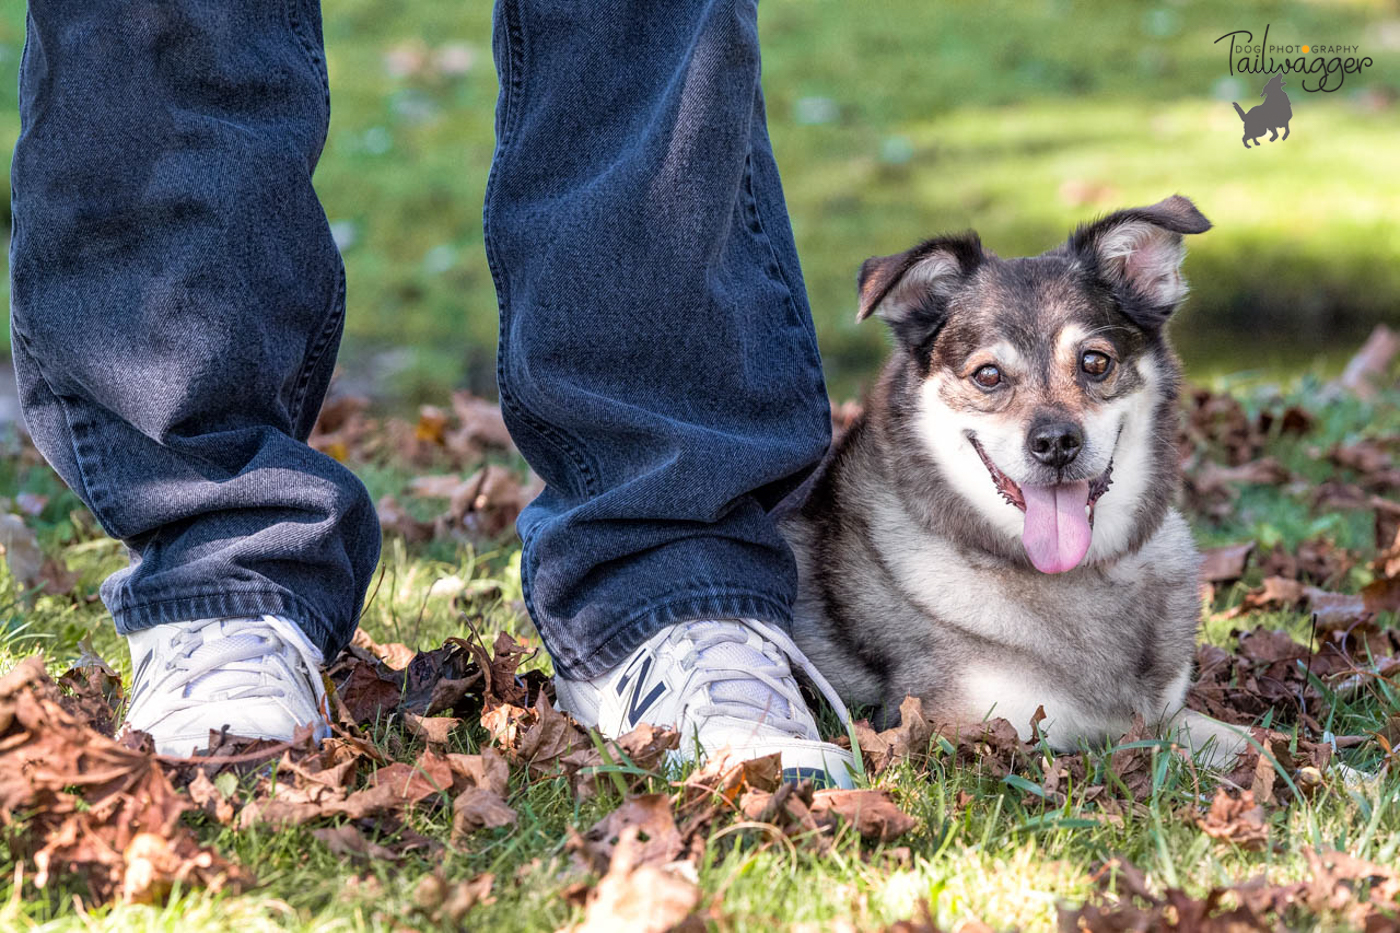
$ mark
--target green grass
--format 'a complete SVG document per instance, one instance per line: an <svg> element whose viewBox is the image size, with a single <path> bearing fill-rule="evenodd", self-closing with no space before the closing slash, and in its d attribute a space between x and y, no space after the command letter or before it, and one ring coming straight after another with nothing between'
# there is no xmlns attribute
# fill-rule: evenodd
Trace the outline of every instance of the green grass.
<svg viewBox="0 0 1400 933"><path fill-rule="evenodd" d="M1077 799L1057 809L1024 792L1023 781L1000 781L938 753L924 772L902 764L879 778L920 825L892 846L874 847L843 836L826 858L734 833L712 842L699 869L704 896L718 898L727 931L770 931L806 921L821 926L848 919L867 929L914 914L920 902L931 902L942 926L977 917L997 928L1052 929L1057 902L1078 902L1095 890L1089 875L1110 855L1142 866L1156 887L1179 886L1194 894L1265 873L1276 882L1302 876L1304 846L1337 848L1377 862L1393 864L1400 851L1400 775L1350 788L1334 777L1319 796L1274 811L1271 849L1252 853L1217 844L1183 817L1212 789L1178 759L1154 750L1154 790L1143 809L1116 818ZM423 876L439 869L451 880L494 871L496 900L467 914L466 927L476 930L552 930L580 918L561 893L573 879L563 845L568 826L584 830L621 801L610 786L589 802L576 802L561 782L531 779L513 773L510 803L521 815L514 829L482 832L433 860L411 855L400 864L345 862L303 829L232 831L196 816L197 835L258 874L261 886L238 896L182 891L166 906L75 908L72 886L36 890L0 845L0 928L57 930L379 930L436 928L415 910L414 889ZM123 559L46 468L23 460L13 446L0 457L0 485L51 497L35 524L46 552L62 556L80 577L73 593L25 598L0 570L0 671L41 650L56 673L74 660L85 637L129 676L127 654L99 603L86 598ZM479 620L487 636L504 629L537 644L519 608L518 550L508 543L488 552L407 547L392 539L385 547L382 574L361 624L374 639L430 647L462 632L460 610ZM1287 490L1250 486L1235 514L1220 523L1194 522L1202 542L1271 538L1291 547L1322 530L1368 557L1374 552L1365 523L1352 516L1312 517ZM1275 439L1267 450L1315 484L1337 472L1310 455L1311 448L1400 432L1400 398L1393 394L1370 404L1344 398L1324 408L1311 435ZM1369 733L1400 710L1400 693L1385 683L1350 700L1337 700L1318 717L1339 734ZM1202 637L1228 647L1235 627L1282 627L1305 640L1307 619L1286 611L1227 622L1209 615ZM1318 398L1316 382L1305 379L1287 390L1239 389L1248 411ZM429 592L434 581L452 575L483 581L490 596L459 607ZM411 474L389 464L361 471L380 491L401 492ZM376 739L410 761L421 747L393 725L376 730ZM415 829L446 842L451 817L441 812L412 818ZM1381 750L1373 743L1343 754L1349 765L1376 768ZM1246 583L1221 594L1216 610L1235 604L1260 572L1252 569ZM474 752L485 733L459 731L459 751ZM1345 581L1347 590L1366 584L1369 572L1360 567ZM1035 784L1041 762L1032 762L1026 777Z"/></svg>
<svg viewBox="0 0 1400 933"><path fill-rule="evenodd" d="M877 324L854 324L853 271L870 254L899 250L937 231L975 226L991 247L1006 254L1043 251L1092 214L1181 192L1194 197L1218 228L1197 241L1187 267L1196 289L1177 331L1193 374L1202 377L1246 366L1285 376L1318 363L1335 368L1370 323L1392 314L1400 295L1400 180L1391 168L1400 138L1393 101L1400 89L1394 50L1385 44L1394 10L1381 2L1036 0L933 4L912 0L867 4L825 0L764 0L760 10L768 113L834 395L846 397L867 378L886 343ZM484 254L479 211L493 144L494 73L489 50L490 4L426 0L325 0L326 32L333 101L331 133L315 180L331 220L348 235L349 317L343 364L347 377L392 403L439 399L451 385L492 393L496 305ZM1252 77L1231 81L1218 35L1270 23L1270 38L1358 43L1377 63L1332 95L1291 93L1296 116L1290 140L1245 153L1230 99L1249 105L1259 92ZM0 152L8 153L18 129L13 81L22 42L23 2L0 0ZM392 76L383 63L392 50L462 47L472 59L465 74Z"/></svg>

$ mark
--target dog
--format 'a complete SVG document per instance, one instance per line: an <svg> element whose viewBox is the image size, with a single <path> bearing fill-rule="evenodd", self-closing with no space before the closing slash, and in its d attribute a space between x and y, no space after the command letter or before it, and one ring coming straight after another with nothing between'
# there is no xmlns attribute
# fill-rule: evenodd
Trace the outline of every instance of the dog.
<svg viewBox="0 0 1400 933"><path fill-rule="evenodd" d="M1280 140L1278 132L1280 126L1284 131L1282 139L1286 140L1290 132L1289 125L1292 116L1291 101L1283 90L1284 82L1280 72L1269 79L1260 95L1266 99L1263 103L1252 108L1247 114L1238 103L1232 102L1244 125L1243 141L1245 148L1250 148L1251 139L1257 147L1260 138L1266 131L1271 133L1269 141Z"/></svg>
<svg viewBox="0 0 1400 933"><path fill-rule="evenodd" d="M1030 739L1032 718L1043 705L1042 733L1060 750L1117 738L1139 717L1225 762L1242 746L1237 731L1184 709L1200 612L1198 552L1184 518L1171 506L1180 476L1175 442L1180 367L1164 330L1185 295L1183 235L1204 233L1212 225L1186 197L1174 196L1151 206L1122 210L1080 227L1060 246L1035 257L1003 259L983 247L975 232L934 238L900 254L869 259L859 270L859 318L881 317L893 332L895 349L863 409L778 519L798 563L793 640L852 705L874 708L876 725L889 725L905 695L917 695L938 723L959 728L1003 716Z"/></svg>

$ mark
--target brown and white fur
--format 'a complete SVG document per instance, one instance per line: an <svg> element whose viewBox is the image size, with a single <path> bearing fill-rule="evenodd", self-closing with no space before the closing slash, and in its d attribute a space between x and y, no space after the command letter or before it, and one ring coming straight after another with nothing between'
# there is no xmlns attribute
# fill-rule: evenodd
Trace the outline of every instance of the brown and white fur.
<svg viewBox="0 0 1400 933"><path fill-rule="evenodd" d="M781 526L797 557L800 578L794 629L796 643L850 703L877 708L877 720L890 721L905 695L918 695L938 720L956 727L1004 716L1028 737L1037 706L1048 714L1041 728L1057 748L1116 738L1140 715L1159 727L1181 728L1187 740L1224 761L1240 746L1237 732L1183 710L1199 616L1198 555L1185 520L1171 506L1179 482L1175 444L1179 366L1163 328L1185 296L1183 237L1211 227L1190 201L1177 195L1150 207L1124 210L1078 229L1067 242L1037 257L1003 259L984 249L975 233L935 238L897 255L870 259L859 272L860 318L879 315L894 332L896 348L860 417L837 443ZM1057 572L1041 572L1029 558L1021 489L1078 489L1082 505L1086 481L1093 524L1086 553L1040 559ZM1047 435L1074 452L1045 454Z"/></svg>

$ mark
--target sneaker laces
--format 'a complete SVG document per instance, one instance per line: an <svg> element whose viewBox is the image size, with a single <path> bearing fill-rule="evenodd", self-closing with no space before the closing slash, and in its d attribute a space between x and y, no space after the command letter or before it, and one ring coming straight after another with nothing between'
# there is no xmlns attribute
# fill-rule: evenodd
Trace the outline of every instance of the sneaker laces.
<svg viewBox="0 0 1400 933"><path fill-rule="evenodd" d="M183 625L171 636L162 668L149 673L144 683L134 685L132 716L148 683L153 687L148 696L161 698L163 708L156 718L143 726L147 730L169 717L197 708L215 698L222 701L270 698L294 717L300 714L289 704L289 684L309 681L314 697L319 657L308 657L305 649L283 635L281 621L271 616L236 618L213 618Z"/></svg>
<svg viewBox="0 0 1400 933"><path fill-rule="evenodd" d="M836 691L786 634L756 619L720 620L699 620L678 625L678 637L690 643L691 649L682 659L682 664L698 671L692 682L711 702L693 707L697 717L723 716L762 724L801 739L821 740L789 663L795 661L836 712L843 725L849 727L849 713ZM762 650L748 643L747 631L757 633L766 643Z"/></svg>

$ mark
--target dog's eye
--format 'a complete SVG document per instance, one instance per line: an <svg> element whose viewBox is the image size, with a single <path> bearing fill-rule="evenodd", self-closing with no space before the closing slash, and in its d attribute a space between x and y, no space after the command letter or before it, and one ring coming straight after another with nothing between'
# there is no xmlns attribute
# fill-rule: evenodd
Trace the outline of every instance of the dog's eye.
<svg viewBox="0 0 1400 933"><path fill-rule="evenodd" d="M980 386L987 389L994 388L1000 384L1002 380L1002 374L997 366L989 364L981 367L974 372L972 376L973 380Z"/></svg>
<svg viewBox="0 0 1400 933"><path fill-rule="evenodd" d="M1113 362L1111 358L1102 352L1094 351L1086 351L1083 355L1081 361L1081 369L1090 376L1099 379L1106 377L1112 368Z"/></svg>

